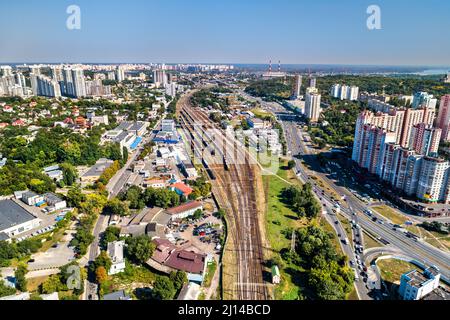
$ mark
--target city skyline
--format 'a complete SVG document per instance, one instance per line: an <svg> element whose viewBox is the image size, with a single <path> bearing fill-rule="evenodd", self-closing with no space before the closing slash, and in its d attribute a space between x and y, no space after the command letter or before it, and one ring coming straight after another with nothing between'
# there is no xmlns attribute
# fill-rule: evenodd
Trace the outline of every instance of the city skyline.
<svg viewBox="0 0 450 320"><path fill-rule="evenodd" d="M66 26L68 1L62 1L56 5L46 1L35 3L0 4L1 12L9 12L0 23L0 29L9 31L0 33L0 42L9 44L0 52L0 63L59 62L70 61L84 63L142 63L155 62L178 63L200 63L267 64L270 59L287 64L411 66L450 66L450 58L446 54L450 49L450 44L442 40L437 30L447 30L450 25L444 14L450 9L450 4L439 1L411 6L405 1L377 1L381 11L381 30L368 30L366 23L368 18L367 9L372 3L365 1L354 1L351 6L324 0L316 3L279 1L274 5L273 1L244 2L229 1L225 4L200 1L186 3L179 1L154 1L147 3L140 1L127 2L126 6L116 1L90 3L82 0L75 3L81 8L81 30L68 30ZM7 27L20 19L22 23L13 28ZM425 43L418 46L419 38L428 39ZM438 44L441 50L428 50ZM284 23L279 23L282 14Z"/></svg>

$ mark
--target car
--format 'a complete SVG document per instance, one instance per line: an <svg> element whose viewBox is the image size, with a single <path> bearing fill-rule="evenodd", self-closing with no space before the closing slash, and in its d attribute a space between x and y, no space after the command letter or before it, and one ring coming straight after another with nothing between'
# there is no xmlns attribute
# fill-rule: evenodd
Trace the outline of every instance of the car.
<svg viewBox="0 0 450 320"><path fill-rule="evenodd" d="M53 246L52 244L52 248L58 248L58 244L54 244Z"/></svg>
<svg viewBox="0 0 450 320"><path fill-rule="evenodd" d="M35 261L35 259L30 259L26 262L29 263L34 263Z"/></svg>

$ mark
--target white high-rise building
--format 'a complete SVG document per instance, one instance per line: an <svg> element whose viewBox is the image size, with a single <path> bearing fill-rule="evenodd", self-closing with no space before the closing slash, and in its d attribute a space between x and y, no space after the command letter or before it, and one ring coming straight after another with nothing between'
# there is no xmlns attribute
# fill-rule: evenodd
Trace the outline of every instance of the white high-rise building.
<svg viewBox="0 0 450 320"><path fill-rule="evenodd" d="M312 122L318 122L321 112L321 95L315 92L307 92L306 96L305 97L305 114L308 119Z"/></svg>
<svg viewBox="0 0 450 320"><path fill-rule="evenodd" d="M168 82L167 75L164 69L162 70L154 70L153 75L153 79L156 86L157 87L165 87Z"/></svg>
<svg viewBox="0 0 450 320"><path fill-rule="evenodd" d="M118 80L116 81L121 82L125 80L125 71L123 66L119 65L116 70L115 76L115 80Z"/></svg>
<svg viewBox="0 0 450 320"><path fill-rule="evenodd" d="M0 68L3 74L3 77L7 77L12 76L12 67L10 66L1 66Z"/></svg>
<svg viewBox="0 0 450 320"><path fill-rule="evenodd" d="M296 75L294 81L294 85L292 97L294 99L298 99L300 96L301 89L302 83L302 76L300 75Z"/></svg>
<svg viewBox="0 0 450 320"><path fill-rule="evenodd" d="M421 108L426 108L435 109L437 104L437 99L435 99L433 95L431 95L426 92L418 92L414 94L412 105L412 108L416 109Z"/></svg>
<svg viewBox="0 0 450 320"><path fill-rule="evenodd" d="M335 84L331 87L330 94L331 96L335 98L339 98L340 94L341 85L339 84Z"/></svg>
<svg viewBox="0 0 450 320"><path fill-rule="evenodd" d="M78 98L87 96L86 95L86 88L84 76L84 73L82 69L72 69L72 76L74 87L74 96Z"/></svg>
<svg viewBox="0 0 450 320"><path fill-rule="evenodd" d="M449 162L442 159L433 158L429 157L425 157L423 160L422 168L419 180L418 185L416 196L420 199L427 202L433 202L446 201L446 192L448 183L449 173L450 167Z"/></svg>
<svg viewBox="0 0 450 320"><path fill-rule="evenodd" d="M62 71L62 66L52 66L51 69L52 79L57 82L60 82L64 80Z"/></svg>
<svg viewBox="0 0 450 320"><path fill-rule="evenodd" d="M69 68L64 68L63 71L63 86L62 93L64 96L73 97L75 96L75 91L72 73L72 70Z"/></svg>
<svg viewBox="0 0 450 320"><path fill-rule="evenodd" d="M177 92L177 84L174 82L171 83L166 85L165 90L166 88L166 94L172 97L176 96Z"/></svg>
<svg viewBox="0 0 450 320"><path fill-rule="evenodd" d="M54 97L61 97L61 93L59 83L46 76L40 75L30 74L32 86L33 94L37 96Z"/></svg>
<svg viewBox="0 0 450 320"><path fill-rule="evenodd" d="M359 94L359 87L355 86L351 86L349 89L347 97L347 99L351 101L355 101L358 100Z"/></svg>

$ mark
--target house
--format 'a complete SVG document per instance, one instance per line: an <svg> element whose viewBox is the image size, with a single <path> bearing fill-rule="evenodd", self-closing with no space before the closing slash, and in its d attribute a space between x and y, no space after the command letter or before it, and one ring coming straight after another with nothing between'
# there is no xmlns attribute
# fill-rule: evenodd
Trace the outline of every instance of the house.
<svg viewBox="0 0 450 320"><path fill-rule="evenodd" d="M59 181L63 179L63 171L61 170L60 169L59 165L53 165L55 166L51 166L44 168L44 173L52 179L56 181Z"/></svg>
<svg viewBox="0 0 450 320"><path fill-rule="evenodd" d="M258 118L247 118L247 122L250 127L254 129L259 129L264 127L264 121Z"/></svg>
<svg viewBox="0 0 450 320"><path fill-rule="evenodd" d="M3 234L2 238L8 237L2 240L7 240L12 237L16 236L20 234L38 227L42 221L36 217L26 210L21 206L12 200L0 200L0 235Z"/></svg>
<svg viewBox="0 0 450 320"><path fill-rule="evenodd" d="M182 169L183 169L185 174L188 179L193 179L198 177L198 173L195 167L192 163L185 161L184 160L181 164Z"/></svg>
<svg viewBox="0 0 450 320"><path fill-rule="evenodd" d="M193 189L187 185L181 182L176 182L178 183L171 184L169 187L170 190L175 191L178 195L182 195L186 197L188 197L193 191Z"/></svg>
<svg viewBox="0 0 450 320"><path fill-rule="evenodd" d="M21 199L23 202L30 206L34 206L44 202L44 197L41 195L39 195L31 191L27 191L22 194Z"/></svg>
<svg viewBox="0 0 450 320"><path fill-rule="evenodd" d="M68 206L67 205L66 201L62 199L53 193L45 193L44 196L45 201L49 207L53 207L51 208L55 210L60 210L65 208Z"/></svg>
<svg viewBox="0 0 450 320"><path fill-rule="evenodd" d="M21 126L25 126L26 124L24 120L20 119L16 120L12 123L12 126L16 126L14 127Z"/></svg>
<svg viewBox="0 0 450 320"><path fill-rule="evenodd" d="M201 202L197 201L190 201L179 206L172 208L171 208L166 211L168 215L170 215L172 220L181 219L185 218L192 215L198 210L203 210L203 206Z"/></svg>
<svg viewBox="0 0 450 320"><path fill-rule="evenodd" d="M159 189L167 187L165 186L167 185L165 180L158 178L154 177L156 178L145 179L143 184L146 188L150 187L155 189Z"/></svg>
<svg viewBox="0 0 450 320"><path fill-rule="evenodd" d="M113 275L124 271L125 269L125 262L124 255L123 251L125 243L124 241L113 241L115 242L108 243L107 251L111 259L112 264L108 272L109 275Z"/></svg>
<svg viewBox="0 0 450 320"><path fill-rule="evenodd" d="M281 280L280 272L278 266L274 265L271 269L272 273L272 283L275 284L280 284Z"/></svg>
<svg viewBox="0 0 450 320"><path fill-rule="evenodd" d="M128 295L126 294L124 290L120 290L109 294L104 295L103 300L118 301L128 300L132 300L132 298Z"/></svg>
<svg viewBox="0 0 450 320"><path fill-rule="evenodd" d="M149 264L153 261L162 266L166 267L166 271L180 270L188 273L188 279L198 279L199 284L202 282L206 267L209 259L207 255L178 248L168 240L158 238L153 240L156 246L156 248L150 261Z"/></svg>

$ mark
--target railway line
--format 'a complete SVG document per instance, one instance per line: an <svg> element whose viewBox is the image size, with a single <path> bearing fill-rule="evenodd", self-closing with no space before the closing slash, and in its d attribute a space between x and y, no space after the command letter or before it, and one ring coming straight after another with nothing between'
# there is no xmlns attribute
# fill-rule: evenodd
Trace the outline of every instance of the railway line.
<svg viewBox="0 0 450 320"><path fill-rule="evenodd" d="M179 122L186 135L191 138L191 149L195 156L200 156L205 167L212 181L214 195L221 206L227 213L229 240L233 243L225 248L225 254L233 255L234 267L235 274L228 275L233 282L232 286L227 286L226 296L238 300L266 300L270 298L268 287L263 278L264 268L264 254L260 229L255 178L258 178L259 167L251 163L248 153L233 137L227 136L224 131L215 127L203 111L190 105L188 96L179 102Z"/></svg>

